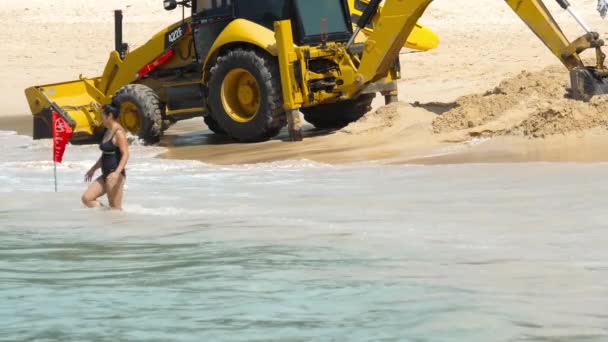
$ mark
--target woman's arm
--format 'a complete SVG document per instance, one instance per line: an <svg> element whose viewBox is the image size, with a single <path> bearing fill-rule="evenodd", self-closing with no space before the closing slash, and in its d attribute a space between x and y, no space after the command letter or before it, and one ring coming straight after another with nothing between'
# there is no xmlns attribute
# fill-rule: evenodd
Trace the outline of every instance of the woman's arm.
<svg viewBox="0 0 608 342"><path fill-rule="evenodd" d="M101 168L101 157L100 157L97 162L93 165L85 175L85 182L91 182L94 175L97 169Z"/></svg>
<svg viewBox="0 0 608 342"><path fill-rule="evenodd" d="M116 145L120 149L122 156L120 161L118 167L115 172L117 173L121 173L125 170L127 163L129 159L129 154L128 143L126 135L122 129L119 129L115 135L116 141Z"/></svg>
<svg viewBox="0 0 608 342"><path fill-rule="evenodd" d="M101 168L102 158L103 157L100 157L95 164L91 167L90 172L93 173L99 169Z"/></svg>

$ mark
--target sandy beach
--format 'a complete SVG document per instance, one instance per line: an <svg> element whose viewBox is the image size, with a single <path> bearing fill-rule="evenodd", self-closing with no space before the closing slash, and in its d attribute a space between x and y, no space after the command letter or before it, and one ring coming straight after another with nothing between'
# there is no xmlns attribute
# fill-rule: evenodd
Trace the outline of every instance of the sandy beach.
<svg viewBox="0 0 608 342"><path fill-rule="evenodd" d="M182 122L169 129L161 143L168 151L161 156L166 158L199 160L220 164L249 163L294 159L305 159L334 163L377 161L388 163L412 163L504 161L604 161L605 134L608 121L606 99L598 97L589 105L566 99L568 73L556 59L502 1L474 1L474 11L454 1L436 0L421 21L442 36L440 48L427 52L402 51L403 78L399 85L401 103L384 108L380 97L374 102L375 112L339 132L320 132L307 127L305 143L286 143L286 133L267 143L240 145L210 134L200 118ZM133 48L141 44L161 27L180 19L181 13L164 11L160 3L153 1L106 1L100 4L64 0L58 1L1 2L0 16L10 32L0 38L1 44L12 48L0 50L0 67L3 77L0 87L4 106L0 111L0 128L26 134L31 130L31 121L23 91L27 86L74 79L80 75L95 76L101 72L113 44L112 10L120 8L125 11L125 38ZM574 6L601 35L606 36L608 27L595 10L596 0L576 1ZM546 3L571 39L583 33L576 23L553 2ZM28 39L13 39L17 35Z"/></svg>

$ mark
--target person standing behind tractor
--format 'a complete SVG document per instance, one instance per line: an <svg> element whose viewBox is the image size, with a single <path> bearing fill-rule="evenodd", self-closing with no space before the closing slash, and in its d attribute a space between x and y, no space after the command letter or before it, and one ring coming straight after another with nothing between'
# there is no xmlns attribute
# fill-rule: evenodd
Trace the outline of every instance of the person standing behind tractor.
<svg viewBox="0 0 608 342"><path fill-rule="evenodd" d="M103 107L102 116L102 121L106 129L103 139L99 146L102 152L101 157L85 175L85 182L91 182L97 169L102 169L102 175L95 180L88 188L82 196L82 201L88 208L99 208L103 205L97 200L105 194L108 198L110 209L122 210L122 204L124 185L126 178L126 168L129 157L128 142L124 128L118 123L119 109L113 105L107 105Z"/></svg>

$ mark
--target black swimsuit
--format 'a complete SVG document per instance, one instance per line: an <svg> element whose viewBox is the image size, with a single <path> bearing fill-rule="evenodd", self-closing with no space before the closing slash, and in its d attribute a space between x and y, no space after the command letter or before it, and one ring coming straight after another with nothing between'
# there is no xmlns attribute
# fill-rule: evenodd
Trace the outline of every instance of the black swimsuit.
<svg viewBox="0 0 608 342"><path fill-rule="evenodd" d="M102 175L104 182L110 174L118 169L118 167L122 158L122 153L119 147L114 144L113 140L115 132L112 136L108 141L104 142L102 141L99 146L102 153L101 163ZM121 173L126 178L126 173L124 169Z"/></svg>

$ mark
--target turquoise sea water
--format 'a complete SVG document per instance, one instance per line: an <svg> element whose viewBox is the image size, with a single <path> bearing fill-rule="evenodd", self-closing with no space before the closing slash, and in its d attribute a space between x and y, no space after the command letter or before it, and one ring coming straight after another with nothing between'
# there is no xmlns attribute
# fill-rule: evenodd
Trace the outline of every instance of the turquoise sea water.
<svg viewBox="0 0 608 342"><path fill-rule="evenodd" d="M68 147L65 163L58 168L60 193L54 194L49 143L0 131L0 253L0 341L608 341L608 226L606 164L513 164L424 166L389 166L373 165L333 166L303 161L244 166L220 167L192 161L170 161L153 158L161 149L133 146L124 213L84 210L79 203L83 174L97 156L96 147Z"/></svg>

